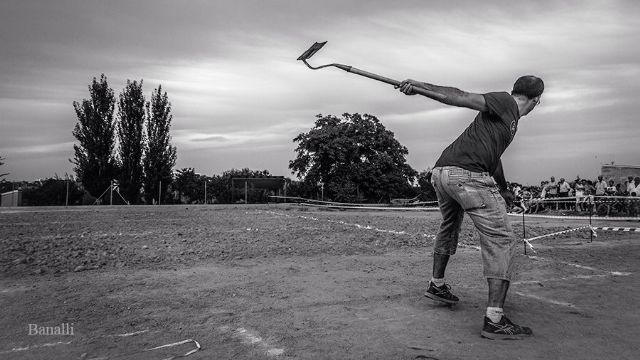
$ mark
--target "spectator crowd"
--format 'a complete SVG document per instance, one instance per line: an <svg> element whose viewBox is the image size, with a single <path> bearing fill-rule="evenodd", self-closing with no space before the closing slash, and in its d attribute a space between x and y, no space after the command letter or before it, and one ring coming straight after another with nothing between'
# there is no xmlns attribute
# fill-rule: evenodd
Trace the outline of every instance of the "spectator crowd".
<svg viewBox="0 0 640 360"><path fill-rule="evenodd" d="M629 176L623 183L617 183L612 179L606 181L601 174L596 180L582 179L578 177L570 183L563 178L557 179L552 175L548 181L541 181L540 186L526 186L516 183L510 183L510 189L514 196L514 202L510 206L512 212L541 213L552 211L583 213L587 212L598 216L638 216L640 212L640 177ZM639 196L638 200L630 198Z"/></svg>

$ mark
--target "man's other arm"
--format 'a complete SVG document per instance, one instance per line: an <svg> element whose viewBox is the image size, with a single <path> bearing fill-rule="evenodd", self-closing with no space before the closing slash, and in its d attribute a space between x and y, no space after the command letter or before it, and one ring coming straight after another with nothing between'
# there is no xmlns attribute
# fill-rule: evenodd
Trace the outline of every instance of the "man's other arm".
<svg viewBox="0 0 640 360"><path fill-rule="evenodd" d="M504 191L508 190L507 182L505 178L502 165L501 160L499 160L498 165L495 171L492 175L500 191Z"/></svg>
<svg viewBox="0 0 640 360"><path fill-rule="evenodd" d="M508 188L507 182L505 178L501 161L500 159L496 170L493 175L492 175L496 183L498 188L499 188L500 194L504 199L506 203L510 208L514 200L514 195Z"/></svg>
<svg viewBox="0 0 640 360"><path fill-rule="evenodd" d="M417 87L423 89L426 94L420 94L435 100L448 105L467 108L479 111L487 111L488 109L484 96L480 94L466 92L453 87L440 86L414 80L408 79L401 82L397 87L402 92L408 95L416 95L412 88Z"/></svg>

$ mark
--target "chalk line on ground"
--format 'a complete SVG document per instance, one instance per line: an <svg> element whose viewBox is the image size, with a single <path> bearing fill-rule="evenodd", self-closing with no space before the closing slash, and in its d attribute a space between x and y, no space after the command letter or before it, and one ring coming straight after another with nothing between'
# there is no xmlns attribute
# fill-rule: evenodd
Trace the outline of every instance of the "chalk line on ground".
<svg viewBox="0 0 640 360"><path fill-rule="evenodd" d="M557 305L565 306L575 308L576 306L568 302L564 302L536 295L516 291L515 293L520 296L527 297L537 300L547 302L552 304Z"/></svg>
<svg viewBox="0 0 640 360"><path fill-rule="evenodd" d="M232 329L228 326L223 326L218 328L218 332L219 331L224 334L229 334L233 337L238 339L246 345L255 346L259 348L264 351L266 355L271 356L278 356L283 355L285 350L282 348L277 348L268 343L268 342L258 335L252 333L246 329L242 327Z"/></svg>
<svg viewBox="0 0 640 360"><path fill-rule="evenodd" d="M51 347L61 345L67 345L72 343L72 341L66 342L58 341L60 342L50 343L40 344L27 346L25 347L15 347L10 350L0 351L0 354L8 354L14 352L26 351L38 348L47 347Z"/></svg>

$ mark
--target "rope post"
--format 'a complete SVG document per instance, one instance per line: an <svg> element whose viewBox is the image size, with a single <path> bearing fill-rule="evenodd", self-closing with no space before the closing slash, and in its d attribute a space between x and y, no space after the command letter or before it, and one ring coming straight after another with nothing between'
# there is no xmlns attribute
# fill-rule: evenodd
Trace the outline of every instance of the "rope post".
<svg viewBox="0 0 640 360"><path fill-rule="evenodd" d="M65 203L65 207L68 207L69 193L69 180L67 179L65 180L66 186L66 190Z"/></svg>
<svg viewBox="0 0 640 360"><path fill-rule="evenodd" d="M591 229L592 223L592 214L593 210L592 199L590 196L589 201L590 204L589 209L590 209L589 213L589 217L590 235L590 244L593 240L593 230Z"/></svg>
<svg viewBox="0 0 640 360"><path fill-rule="evenodd" d="M525 218L525 212L523 208L522 216L523 234L523 238L524 254L527 255L527 245L525 239L526 241L526 237Z"/></svg>

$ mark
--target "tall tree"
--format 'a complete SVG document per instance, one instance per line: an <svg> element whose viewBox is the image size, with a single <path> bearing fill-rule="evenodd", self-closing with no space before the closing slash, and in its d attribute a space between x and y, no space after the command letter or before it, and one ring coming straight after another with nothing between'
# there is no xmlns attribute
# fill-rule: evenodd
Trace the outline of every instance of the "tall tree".
<svg viewBox="0 0 640 360"><path fill-rule="evenodd" d="M75 165L74 171L85 189L94 196L100 196L102 192L110 186L110 182L117 174L116 161L114 155L115 133L115 123L113 117L115 102L115 96L113 90L108 85L106 76L102 74L99 81L94 77L92 83L89 87L90 99L85 99L81 102L73 102L74 107L78 121L73 129L73 136L78 140L79 144L74 144L75 158L71 162Z"/></svg>
<svg viewBox="0 0 640 360"><path fill-rule="evenodd" d="M153 93L150 100L146 105L146 130L147 142L143 156L144 186L145 198L147 202L156 201L164 203L169 192L168 190L172 180L172 169L175 164L177 155L176 151L176 147L171 145L170 127L172 118L171 111L171 106L166 92L163 93L160 85Z"/></svg>
<svg viewBox="0 0 640 360"><path fill-rule="evenodd" d="M140 202L140 190L143 180L142 158L144 142L145 100L142 90L143 81L137 82L127 80L127 84L125 88L119 96L118 103L118 115L117 130L119 142L119 147L118 151L120 164L120 176L119 176L121 192L129 202L135 204Z"/></svg>
<svg viewBox="0 0 640 360"><path fill-rule="evenodd" d="M290 161L289 166L293 173L310 185L323 184L325 196L338 201L366 201L373 202L388 201L394 197L400 197L414 193L411 184L418 173L406 163L407 149L396 140L393 133L385 128L375 116L345 113L342 118L318 115L314 128L307 133L300 133L293 141L298 143L296 159Z"/></svg>
<svg viewBox="0 0 640 360"><path fill-rule="evenodd" d="M3 160L5 160L5 158L1 156L0 157L0 166L4 165L4 164ZM0 179L1 181L3 177L4 178L7 175L9 175L9 173L3 173L1 174L0 175Z"/></svg>

